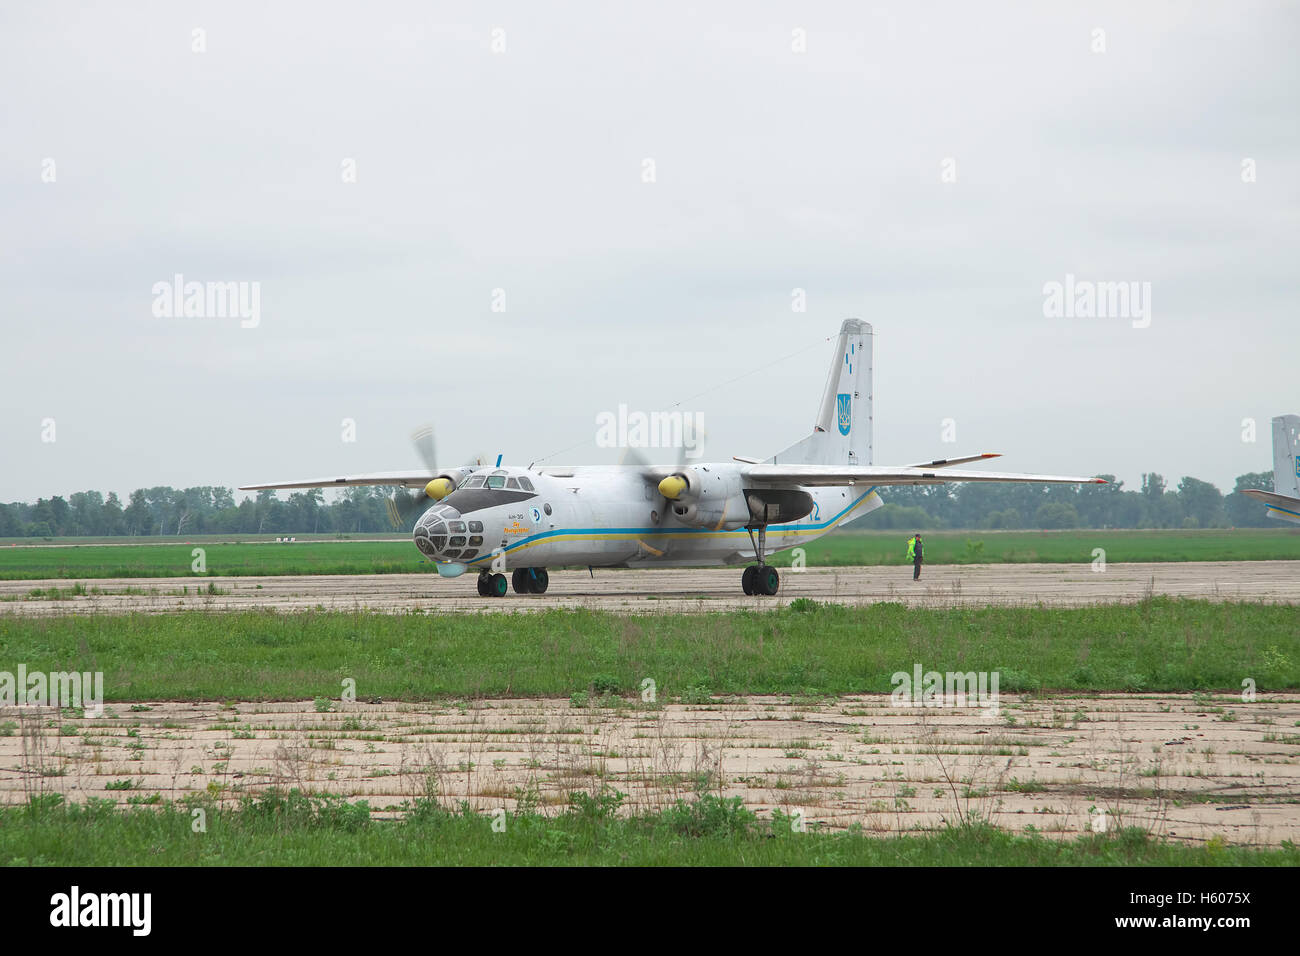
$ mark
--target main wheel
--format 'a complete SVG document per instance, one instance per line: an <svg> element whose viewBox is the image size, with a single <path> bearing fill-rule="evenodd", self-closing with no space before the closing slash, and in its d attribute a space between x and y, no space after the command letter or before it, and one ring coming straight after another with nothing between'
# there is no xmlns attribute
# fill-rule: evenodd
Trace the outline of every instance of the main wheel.
<svg viewBox="0 0 1300 956"><path fill-rule="evenodd" d="M518 594L526 594L532 592L528 569L522 568L517 568L512 572L511 583L513 590Z"/></svg>
<svg viewBox="0 0 1300 956"><path fill-rule="evenodd" d="M755 580L758 569L756 566L747 566L744 570L742 577L742 586L743 590L746 595L751 595L755 594Z"/></svg>
<svg viewBox="0 0 1300 956"><path fill-rule="evenodd" d="M762 594L771 596L776 594L779 588L779 574L775 568L767 566L758 569L756 578L757 590Z"/></svg>
<svg viewBox="0 0 1300 956"><path fill-rule="evenodd" d="M488 597L488 592L487 586L488 582L488 575L484 574L479 574L477 581L477 592L480 597Z"/></svg>
<svg viewBox="0 0 1300 956"><path fill-rule="evenodd" d="M494 597L503 597L507 592L509 586L505 576L502 574L498 573L490 576L488 583L488 595Z"/></svg>
<svg viewBox="0 0 1300 956"><path fill-rule="evenodd" d="M539 594L545 593L548 587L549 581L548 571L544 568L534 568L529 571L531 589L532 593Z"/></svg>

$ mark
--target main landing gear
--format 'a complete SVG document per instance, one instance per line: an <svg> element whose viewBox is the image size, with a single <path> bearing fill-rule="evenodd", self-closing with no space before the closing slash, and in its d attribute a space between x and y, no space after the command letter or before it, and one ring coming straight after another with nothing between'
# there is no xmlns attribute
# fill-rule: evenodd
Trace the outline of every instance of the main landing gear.
<svg viewBox="0 0 1300 956"><path fill-rule="evenodd" d="M498 573L490 573L485 571L479 574L477 584L478 595L482 597L503 597L507 592L508 587L505 575Z"/></svg>
<svg viewBox="0 0 1300 956"><path fill-rule="evenodd" d="M479 574L477 584L478 594L483 597L504 597L512 586L516 594L543 594L547 589L550 580L545 568L518 568L513 571L509 583L504 574L484 571Z"/></svg>
<svg viewBox="0 0 1300 956"><path fill-rule="evenodd" d="M758 527L758 538L755 542L753 527L747 528L754 548L758 565L745 567L742 577L742 587L746 595L775 595L779 589L780 579L776 569L765 564L765 546L766 526L762 525Z"/></svg>
<svg viewBox="0 0 1300 956"><path fill-rule="evenodd" d="M545 568L519 568L512 573L512 586L516 594L541 594L546 591L549 583L548 574Z"/></svg>

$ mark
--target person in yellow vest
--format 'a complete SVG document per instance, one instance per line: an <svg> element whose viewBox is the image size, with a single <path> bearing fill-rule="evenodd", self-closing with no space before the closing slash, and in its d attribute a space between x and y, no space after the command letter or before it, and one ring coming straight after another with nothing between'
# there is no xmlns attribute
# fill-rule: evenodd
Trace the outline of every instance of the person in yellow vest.
<svg viewBox="0 0 1300 956"><path fill-rule="evenodd" d="M914 571L913 580L918 580L920 573L923 557L923 546L921 536L918 531L913 537L908 540L907 557L913 563Z"/></svg>

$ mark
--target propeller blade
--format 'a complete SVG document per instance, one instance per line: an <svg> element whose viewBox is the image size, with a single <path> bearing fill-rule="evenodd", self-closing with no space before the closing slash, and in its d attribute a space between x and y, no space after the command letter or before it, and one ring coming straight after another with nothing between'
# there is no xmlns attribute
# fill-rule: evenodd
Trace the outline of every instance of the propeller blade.
<svg viewBox="0 0 1300 956"><path fill-rule="evenodd" d="M399 490L386 500L390 521L394 530L406 530L413 524L415 519L433 504L424 491L408 492Z"/></svg>
<svg viewBox="0 0 1300 956"><path fill-rule="evenodd" d="M624 466L643 468L651 464L640 450L630 447L626 447L620 457L620 464Z"/></svg>
<svg viewBox="0 0 1300 956"><path fill-rule="evenodd" d="M416 429L411 436L416 449L422 461L431 472L437 472L436 451L432 424L425 424Z"/></svg>

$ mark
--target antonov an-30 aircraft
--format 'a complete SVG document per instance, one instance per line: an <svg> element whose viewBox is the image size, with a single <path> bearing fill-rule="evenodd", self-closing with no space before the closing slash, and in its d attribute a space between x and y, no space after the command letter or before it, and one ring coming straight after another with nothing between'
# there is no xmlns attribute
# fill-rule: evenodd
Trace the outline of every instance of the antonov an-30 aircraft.
<svg viewBox="0 0 1300 956"><path fill-rule="evenodd" d="M480 596L504 597L508 586L503 572L510 569L515 592L540 594L548 588L548 567L661 567L753 563L744 569L741 582L745 594L774 595L780 586L778 571L765 562L770 553L806 544L883 505L878 491L885 486L972 482L1105 483L1099 478L997 473L955 469L951 466L998 456L986 454L901 466L872 465L872 332L870 324L849 318L840 329L813 433L767 460L737 457L730 461L659 466L643 464L536 468L468 466L405 472L281 482L248 486L240 490L307 488L369 485L421 488L433 503L414 527L414 544L447 577L476 569Z"/></svg>
<svg viewBox="0 0 1300 956"><path fill-rule="evenodd" d="M1300 524L1300 457L1296 454L1300 445L1300 415L1283 415L1272 419L1272 437L1274 460L1274 492L1244 489L1241 493L1266 503L1268 516Z"/></svg>

